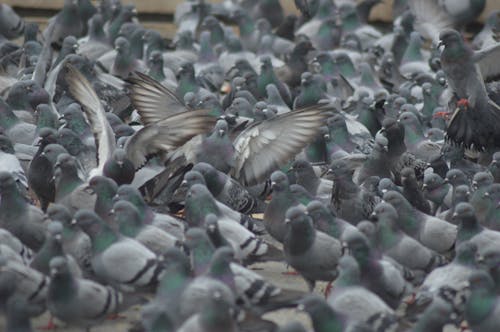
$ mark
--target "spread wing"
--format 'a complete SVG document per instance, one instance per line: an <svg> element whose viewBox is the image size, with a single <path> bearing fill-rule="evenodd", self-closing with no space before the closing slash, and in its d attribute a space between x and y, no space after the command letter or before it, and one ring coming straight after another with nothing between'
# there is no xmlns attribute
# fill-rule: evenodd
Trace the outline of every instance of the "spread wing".
<svg viewBox="0 0 500 332"><path fill-rule="evenodd" d="M500 43L497 43L484 49L478 51L474 53L474 60L479 66L482 75L485 81L496 79L500 76L500 60L499 62L500 54Z"/></svg>
<svg viewBox="0 0 500 332"><path fill-rule="evenodd" d="M214 126L217 119L209 114L211 110L199 110L187 112L179 113L163 119L153 124L144 127L137 131L126 143L125 148L128 157L132 162L136 168L140 168L146 162L148 157L157 153L162 152L170 151L182 145L196 135L210 131Z"/></svg>
<svg viewBox="0 0 500 332"><path fill-rule="evenodd" d="M132 77L127 80L131 83L130 91L130 97L134 106L140 115L144 125L148 125L164 119L170 115L188 111L187 110L182 101L176 96L175 92L166 87L150 77L137 71Z"/></svg>
<svg viewBox="0 0 500 332"><path fill-rule="evenodd" d="M416 30L423 36L437 43L441 31L447 28L452 28L454 23L450 17L436 0L413 0L408 2L411 11L415 17L415 21L414 25Z"/></svg>
<svg viewBox="0 0 500 332"><path fill-rule="evenodd" d="M116 145L115 137L111 127L106 117L104 109L98 97L90 83L78 70L68 63L66 66L67 74L66 79L69 87L69 91L82 106L93 133L95 140L97 155L97 169L101 171L105 162L111 157Z"/></svg>
<svg viewBox="0 0 500 332"><path fill-rule="evenodd" d="M234 141L234 145L236 153L236 158L234 173L235 178L245 185L251 185L256 184L264 180L269 176L271 172L277 169L298 153L315 138L320 128L331 114L322 107L318 105L279 115L269 120L262 122L253 124L242 132Z"/></svg>

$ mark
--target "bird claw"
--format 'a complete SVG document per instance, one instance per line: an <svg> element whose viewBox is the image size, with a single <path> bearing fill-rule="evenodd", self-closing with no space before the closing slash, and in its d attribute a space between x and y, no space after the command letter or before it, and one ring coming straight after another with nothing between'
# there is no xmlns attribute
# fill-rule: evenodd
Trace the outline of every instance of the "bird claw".
<svg viewBox="0 0 500 332"><path fill-rule="evenodd" d="M448 120L450 117L451 113L449 112L441 111L443 112L436 112L433 116L433 118L444 118L442 119Z"/></svg>
<svg viewBox="0 0 500 332"><path fill-rule="evenodd" d="M333 288L333 284L332 286L333 281L330 281L326 286L324 292L325 299L328 298Z"/></svg>
<svg viewBox="0 0 500 332"><path fill-rule="evenodd" d="M107 316L107 320L111 320L126 319L126 316L118 314L111 314Z"/></svg>
<svg viewBox="0 0 500 332"><path fill-rule="evenodd" d="M49 321L46 326L37 327L37 329L45 331L50 331L55 330L59 327L53 322L53 317L51 316L49 320Z"/></svg>
<svg viewBox="0 0 500 332"><path fill-rule="evenodd" d="M469 104L468 99L464 98L463 98L459 100L458 99L457 106L465 107L463 108L468 108L469 106Z"/></svg>

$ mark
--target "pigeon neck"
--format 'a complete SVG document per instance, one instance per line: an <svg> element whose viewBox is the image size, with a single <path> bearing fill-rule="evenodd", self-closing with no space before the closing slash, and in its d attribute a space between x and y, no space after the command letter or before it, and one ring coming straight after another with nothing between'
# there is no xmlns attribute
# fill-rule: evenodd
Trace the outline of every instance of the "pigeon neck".
<svg viewBox="0 0 500 332"><path fill-rule="evenodd" d="M305 221L302 221L290 226L287 232L287 238L284 242L288 244L288 252L292 255L299 255L304 253L310 248L314 241L316 236L316 231L312 226L312 225Z"/></svg>
<svg viewBox="0 0 500 332"><path fill-rule="evenodd" d="M150 67L149 74L148 72L149 76L150 76L157 81L160 82L164 81L166 78L166 77L163 70L163 64L160 62L153 62Z"/></svg>
<svg viewBox="0 0 500 332"><path fill-rule="evenodd" d="M329 212L325 211L315 218L314 219L314 224L317 229L328 234L329 235L339 239L341 235L341 231L340 226L338 222L335 217Z"/></svg>
<svg viewBox="0 0 500 332"><path fill-rule="evenodd" d="M56 180L56 190L57 196L56 201L68 195L76 188L83 183L81 179L78 176L76 168L72 168L70 169L66 169L61 172L61 177Z"/></svg>
<svg viewBox="0 0 500 332"><path fill-rule="evenodd" d="M398 213L400 217L400 221L399 225L404 232L411 236L415 236L418 234L420 223L417 217L416 211L414 209L411 204L406 201L401 206L397 208Z"/></svg>
<svg viewBox="0 0 500 332"><path fill-rule="evenodd" d="M140 220L134 217L130 216L125 216L118 221L119 225L119 229L120 233L128 237L134 238L139 232L140 232L142 224Z"/></svg>
<svg viewBox="0 0 500 332"><path fill-rule="evenodd" d="M496 300L495 291L484 288L479 289L472 290L472 291L468 300L465 307L465 317L468 323L473 327L477 324L480 325L489 315L495 307Z"/></svg>
<svg viewBox="0 0 500 332"><path fill-rule="evenodd" d="M203 223L204 217L211 213L212 213L219 217L220 211L215 203L214 198L208 197L203 199L199 199L186 204L186 220L191 227L200 227Z"/></svg>
<svg viewBox="0 0 500 332"><path fill-rule="evenodd" d="M415 146L419 143L424 139L424 135L421 129L422 128L416 127L418 126L413 124L405 127L405 144L408 146Z"/></svg>
<svg viewBox="0 0 500 332"><path fill-rule="evenodd" d="M251 18L247 15L245 15L238 19L237 22L241 37L248 37L255 31L255 27L254 23Z"/></svg>
<svg viewBox="0 0 500 332"><path fill-rule="evenodd" d="M12 188L8 193L4 192L1 194L0 205L0 219L3 223L8 224L15 223L19 221L15 219L19 214L27 213L28 205L25 198L20 193L17 188Z"/></svg>
<svg viewBox="0 0 500 332"><path fill-rule="evenodd" d="M328 305L324 304L325 305L317 306L309 313L313 324L314 331L323 332L339 332L343 331L343 325L335 312Z"/></svg>
<svg viewBox="0 0 500 332"><path fill-rule="evenodd" d="M392 248L397 242L398 238L395 232L391 227L390 225L390 221L379 220L378 224L379 226L377 234L377 241L376 241L379 246L385 249L387 249Z"/></svg>
<svg viewBox="0 0 500 332"><path fill-rule="evenodd" d="M52 301L59 302L70 301L77 291L77 285L76 281L69 271L66 271L65 273L54 275L56 276L51 277L51 281L49 285L48 294L48 299L49 303Z"/></svg>
<svg viewBox="0 0 500 332"><path fill-rule="evenodd" d="M4 128L4 129L8 129L12 127L16 124L20 122L20 121L14 113L9 105L1 101L0 102L0 126Z"/></svg>
<svg viewBox="0 0 500 332"><path fill-rule="evenodd" d="M172 294L182 290L186 285L189 281L189 271L184 267L182 263L175 262L171 264L167 264L163 278L159 282L157 293L157 297L163 301L166 297L172 296Z"/></svg>
<svg viewBox="0 0 500 332"><path fill-rule="evenodd" d="M466 218L460 222L457 229L457 241L461 242L470 240L470 239L485 229L479 224L475 218Z"/></svg>
<svg viewBox="0 0 500 332"><path fill-rule="evenodd" d="M207 187L215 197L223 191L226 179L224 174L220 172L213 172L216 174L209 174L211 175L205 177L205 179Z"/></svg>
<svg viewBox="0 0 500 332"><path fill-rule="evenodd" d="M209 242L204 243L199 243L196 247L192 249L191 257L193 269L196 275L200 275L206 271L209 267L211 258L214 252L214 249Z"/></svg>
<svg viewBox="0 0 500 332"><path fill-rule="evenodd" d="M229 310L221 305L209 305L200 314L200 321L201 325L206 327L208 331L228 331L232 330L234 323Z"/></svg>
<svg viewBox="0 0 500 332"><path fill-rule="evenodd" d="M107 225L103 224L101 228L101 230L99 234L94 234L94 236L92 236L92 247L94 252L96 253L100 253L102 252L115 243L118 239L118 237Z"/></svg>

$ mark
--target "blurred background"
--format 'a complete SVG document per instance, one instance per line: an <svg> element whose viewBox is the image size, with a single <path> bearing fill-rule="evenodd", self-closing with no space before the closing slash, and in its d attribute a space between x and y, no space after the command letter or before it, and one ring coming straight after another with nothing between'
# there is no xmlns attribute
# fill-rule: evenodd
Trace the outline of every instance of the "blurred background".
<svg viewBox="0 0 500 332"><path fill-rule="evenodd" d="M130 3L135 5L139 13L139 20L148 28L153 28L160 31L164 37L171 38L175 33L175 28L173 22L173 16L176 6L185 0L140 0L136 1L126 0L122 0L122 3ZM49 17L53 16L63 6L64 0L8 0L2 2L12 6L20 16L27 20L39 23L43 29ZM372 12L370 17L372 21L377 21L381 23L392 21L392 0L384 0L376 6ZM482 21L487 14L493 10L500 10L500 0L488 0L487 5L480 19ZM295 7L294 0L281 0L282 5L287 14L298 12ZM206 2L221 2L224 0L210 0ZM99 1L91 1L96 3Z"/></svg>

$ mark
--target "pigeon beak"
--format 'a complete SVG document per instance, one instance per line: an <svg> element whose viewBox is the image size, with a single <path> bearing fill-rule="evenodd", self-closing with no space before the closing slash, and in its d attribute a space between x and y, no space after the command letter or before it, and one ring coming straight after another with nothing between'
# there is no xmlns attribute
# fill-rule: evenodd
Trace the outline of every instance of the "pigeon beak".
<svg viewBox="0 0 500 332"><path fill-rule="evenodd" d="M378 221L378 215L374 210L370 216L370 220L375 222Z"/></svg>
<svg viewBox="0 0 500 332"><path fill-rule="evenodd" d="M72 225L76 225L77 224L77 220L76 219L72 219L70 224Z"/></svg>
<svg viewBox="0 0 500 332"><path fill-rule="evenodd" d="M181 185L187 185L187 180L183 180L181 183Z"/></svg>
<svg viewBox="0 0 500 332"><path fill-rule="evenodd" d="M92 187L88 186L87 185L84 189L85 192L92 195L93 194L95 193L94 189Z"/></svg>
<svg viewBox="0 0 500 332"><path fill-rule="evenodd" d="M472 186L476 191L478 187L478 185L477 181L473 181L472 184Z"/></svg>
<svg viewBox="0 0 500 332"><path fill-rule="evenodd" d="M437 45L438 50L439 49L444 46L444 44L442 40L440 40Z"/></svg>
<svg viewBox="0 0 500 332"><path fill-rule="evenodd" d="M387 189L383 189L381 190L382 194L384 194L389 191Z"/></svg>
<svg viewBox="0 0 500 332"><path fill-rule="evenodd" d="M443 183L445 184L449 184L449 178L445 177L447 178L444 178L444 182Z"/></svg>
<svg viewBox="0 0 500 332"><path fill-rule="evenodd" d="M218 131L219 135L220 136L222 136L220 137L224 136L225 132L226 131L221 129Z"/></svg>
<svg viewBox="0 0 500 332"><path fill-rule="evenodd" d="M476 260L477 263L483 263L484 261L484 256L482 255L477 255Z"/></svg>
<svg viewBox="0 0 500 332"><path fill-rule="evenodd" d="M208 229L210 232L214 232L215 230L215 226L214 225L210 225L209 224Z"/></svg>
<svg viewBox="0 0 500 332"><path fill-rule="evenodd" d="M276 182L274 181L272 181L271 184L271 188L275 187L276 186Z"/></svg>
<svg viewBox="0 0 500 332"><path fill-rule="evenodd" d="M289 224L291 222L289 218L286 218L284 222L285 224Z"/></svg>
<svg viewBox="0 0 500 332"><path fill-rule="evenodd" d="M53 237L58 241L61 241L62 239L62 238L61 234L58 234Z"/></svg>
<svg viewBox="0 0 500 332"><path fill-rule="evenodd" d="M288 173L294 172L296 170L292 167L290 167L287 172Z"/></svg>
<svg viewBox="0 0 500 332"><path fill-rule="evenodd" d="M490 197L490 196L489 192L485 192L483 195L483 198L487 198Z"/></svg>
<svg viewBox="0 0 500 332"><path fill-rule="evenodd" d="M452 215L452 219L456 219L458 217L458 213L456 212L455 211Z"/></svg>
<svg viewBox="0 0 500 332"><path fill-rule="evenodd" d="M422 189L425 190L428 188L428 185L424 183L422 186Z"/></svg>
<svg viewBox="0 0 500 332"><path fill-rule="evenodd" d="M304 303L303 305L302 303L298 305L297 308L298 311L304 311L305 309Z"/></svg>
<svg viewBox="0 0 500 332"><path fill-rule="evenodd" d="M108 216L114 216L115 215L115 211L116 210L112 209L108 212Z"/></svg>

